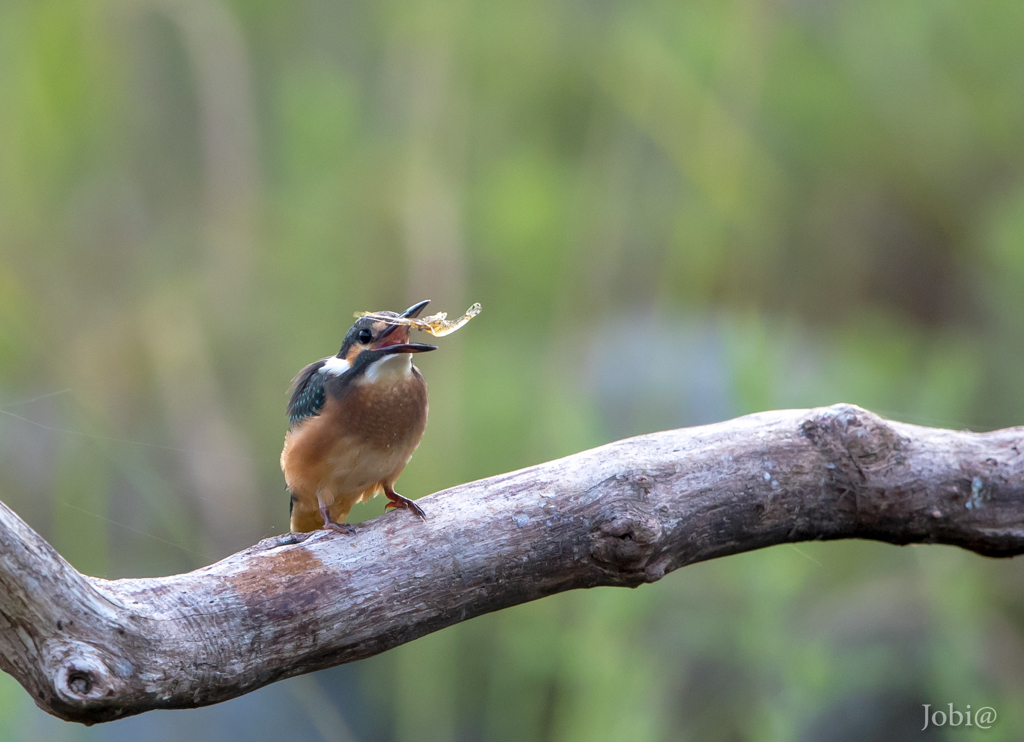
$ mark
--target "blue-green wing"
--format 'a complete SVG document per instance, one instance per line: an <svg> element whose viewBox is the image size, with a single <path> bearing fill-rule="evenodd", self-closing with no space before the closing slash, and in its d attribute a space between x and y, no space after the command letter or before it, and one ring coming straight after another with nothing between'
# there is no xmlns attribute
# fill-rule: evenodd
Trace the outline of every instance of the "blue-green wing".
<svg viewBox="0 0 1024 742"><path fill-rule="evenodd" d="M290 425L294 425L304 419L318 415L323 408L326 398L326 374L318 373L327 359L323 359L307 366L296 376L293 382L293 391L288 404L287 410Z"/></svg>

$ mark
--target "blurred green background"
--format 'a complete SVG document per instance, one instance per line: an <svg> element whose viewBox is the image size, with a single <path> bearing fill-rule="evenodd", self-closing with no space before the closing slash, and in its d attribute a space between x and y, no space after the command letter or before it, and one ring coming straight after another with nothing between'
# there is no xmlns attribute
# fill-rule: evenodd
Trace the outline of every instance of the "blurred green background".
<svg viewBox="0 0 1024 742"><path fill-rule="evenodd" d="M84 572L109 577L169 574L201 566L287 527L287 501L278 465L288 381L303 364L336 351L355 310L400 309L424 297L453 314L480 300L484 314L419 362L431 388L431 425L399 488L412 497L643 432L721 420L757 410L851 402L908 422L979 430L1024 423L1024 4L1002 0L807 0L471 2L467 0L3 0L0 4L0 496ZM992 561L950 548L841 542L780 547L687 568L635 591L602 589L566 594L473 620L361 663L286 681L215 708L148 714L89 729L48 718L7 675L0 677L0 740L396 740L1011 740L1024 738L1024 574L1019 561ZM990 731L945 728L922 733L923 705L992 706L1000 716ZM380 498L353 513L356 520L380 515Z"/></svg>

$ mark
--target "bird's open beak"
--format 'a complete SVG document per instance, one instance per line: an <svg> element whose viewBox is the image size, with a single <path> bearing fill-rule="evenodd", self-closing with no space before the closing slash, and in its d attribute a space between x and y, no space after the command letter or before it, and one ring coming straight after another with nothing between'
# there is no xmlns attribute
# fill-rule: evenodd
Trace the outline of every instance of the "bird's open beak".
<svg viewBox="0 0 1024 742"><path fill-rule="evenodd" d="M401 343L403 344L390 345L380 349L387 355L401 353L418 353L436 350L437 346L419 343Z"/></svg>
<svg viewBox="0 0 1024 742"><path fill-rule="evenodd" d="M437 346L419 343L408 343L409 333L409 326L395 324L385 329L375 344L375 349L382 351L386 354L426 352L436 350ZM411 306L399 316L403 318L416 318L431 300L425 300Z"/></svg>
<svg viewBox="0 0 1024 742"><path fill-rule="evenodd" d="M403 312L400 316L404 318L417 318L421 312L430 302L430 300L425 300L413 305Z"/></svg>

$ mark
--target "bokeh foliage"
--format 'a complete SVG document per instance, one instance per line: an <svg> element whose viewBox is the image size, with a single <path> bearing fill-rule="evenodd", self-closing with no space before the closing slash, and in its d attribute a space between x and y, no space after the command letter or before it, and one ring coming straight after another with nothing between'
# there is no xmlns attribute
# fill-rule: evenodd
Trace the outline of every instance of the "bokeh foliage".
<svg viewBox="0 0 1024 742"><path fill-rule="evenodd" d="M0 496L84 571L109 577L162 574L196 567L286 527L287 504L278 465L287 381L306 362L335 351L355 309L398 309L424 297L452 313L481 300L485 313L420 364L431 386L431 426L400 484L413 497L644 431L709 422L756 410L849 401L906 421L980 430L1022 422L1024 322L1024 4L997 0L579 2L106 0L4 0L0 15ZM0 681L0 737L5 739L712 740L904 739L921 729L923 703L996 707L1000 719L990 731L941 729L933 738L1013 740L1024 731L1024 577L1017 562L994 562L955 550L844 542L772 549L687 568L652 587L567 594L465 623L357 665L291 680L210 710L156 713L88 730L47 719L9 677ZM377 517L379 501L355 514Z"/></svg>

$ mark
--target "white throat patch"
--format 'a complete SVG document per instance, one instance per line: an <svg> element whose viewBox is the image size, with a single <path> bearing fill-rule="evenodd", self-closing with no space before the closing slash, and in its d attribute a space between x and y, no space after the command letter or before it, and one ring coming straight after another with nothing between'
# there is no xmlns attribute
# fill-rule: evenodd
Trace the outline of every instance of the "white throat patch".
<svg viewBox="0 0 1024 742"><path fill-rule="evenodd" d="M335 356L326 359L324 364L318 371L318 373L325 374L329 374L335 376L339 376L350 370L350 364L346 360Z"/></svg>
<svg viewBox="0 0 1024 742"><path fill-rule="evenodd" d="M412 373L412 358L410 353L400 353L386 356L373 362L367 369L363 378L366 383L390 382L399 381Z"/></svg>

